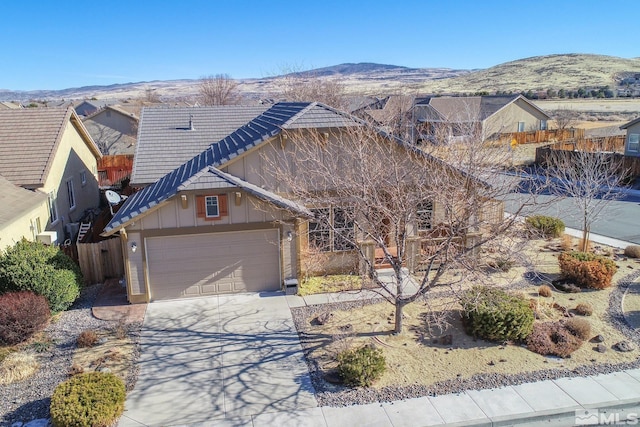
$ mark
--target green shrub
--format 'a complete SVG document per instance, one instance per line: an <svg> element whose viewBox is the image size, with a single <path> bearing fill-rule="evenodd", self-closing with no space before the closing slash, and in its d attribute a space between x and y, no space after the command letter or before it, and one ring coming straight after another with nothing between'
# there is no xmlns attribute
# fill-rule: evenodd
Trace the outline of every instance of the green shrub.
<svg viewBox="0 0 640 427"><path fill-rule="evenodd" d="M5 254L0 256L0 293L15 291L31 291L46 298L52 311L56 312L65 310L77 299L82 281L82 276L79 268L69 257L54 246L47 246L38 242L30 242L23 239L12 247L7 248Z"/></svg>
<svg viewBox="0 0 640 427"><path fill-rule="evenodd" d="M629 245L631 246L627 246L624 250L624 255L630 258L640 258L640 245Z"/></svg>
<svg viewBox="0 0 640 427"><path fill-rule="evenodd" d="M27 340L37 332L43 329L50 319L51 313L46 299L42 296L37 295L32 292L24 291L22 292L11 292L0 295L0 341L9 345L13 345Z"/></svg>
<svg viewBox="0 0 640 427"><path fill-rule="evenodd" d="M386 368L385 362L385 358L381 350L370 346L364 346L357 349L347 350L338 355L338 372L345 384L352 386L369 386L383 374Z"/></svg>
<svg viewBox="0 0 640 427"><path fill-rule="evenodd" d="M527 348L531 351L541 355L553 355L565 358L567 357L581 346L583 341L569 330L563 322L541 322L534 325L533 330L527 339Z"/></svg>
<svg viewBox="0 0 640 427"><path fill-rule="evenodd" d="M511 295L499 289L480 286L476 286L462 293L461 304L463 308L462 319L467 333L473 336L495 341L523 340L531 333L534 320L534 314L528 302L522 298Z"/></svg>
<svg viewBox="0 0 640 427"><path fill-rule="evenodd" d="M126 393L124 381L112 373L91 372L76 375L57 386L51 399L50 410L52 422L55 427L80 426L85 427L111 426L123 412Z"/></svg>
<svg viewBox="0 0 640 427"><path fill-rule="evenodd" d="M590 253L584 252L577 252L562 253L559 257L559 264L561 273L564 277L573 281L580 286L596 289L604 289L610 287L612 283L612 278L617 271L617 267L612 259Z"/></svg>
<svg viewBox="0 0 640 427"><path fill-rule="evenodd" d="M565 225L563 221L557 218L548 216L538 215L526 217L525 223L533 230L545 237L554 237L552 238L560 237L564 233Z"/></svg>
<svg viewBox="0 0 640 427"><path fill-rule="evenodd" d="M591 316L593 312L593 307L588 303L579 303L575 308L576 313L583 316Z"/></svg>

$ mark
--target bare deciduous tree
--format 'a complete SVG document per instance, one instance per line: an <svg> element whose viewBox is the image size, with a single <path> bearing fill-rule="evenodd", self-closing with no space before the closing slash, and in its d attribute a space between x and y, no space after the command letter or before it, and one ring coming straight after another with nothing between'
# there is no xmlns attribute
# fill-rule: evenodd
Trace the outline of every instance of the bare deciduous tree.
<svg viewBox="0 0 640 427"><path fill-rule="evenodd" d="M146 88L145 89L145 93L143 99L144 102L154 103L158 103L161 101L159 96L155 89L148 87Z"/></svg>
<svg viewBox="0 0 640 427"><path fill-rule="evenodd" d="M218 74L203 77L200 79L199 88L199 97L202 104L206 106L227 105L237 104L239 102L238 83L227 74Z"/></svg>
<svg viewBox="0 0 640 427"><path fill-rule="evenodd" d="M606 212L606 208L612 200L619 198L620 194L617 187L621 185L627 174L622 165L621 158L607 153L579 151L552 150L547 158L546 165L550 180L553 184L551 187L553 192L560 197L568 198L573 208L568 214L572 215L582 226L582 234L581 251L587 251L590 231L593 224L602 219Z"/></svg>
<svg viewBox="0 0 640 427"><path fill-rule="evenodd" d="M556 128L560 130L564 130L568 129L573 128L578 124L577 116L575 112L567 109L561 109L555 111L553 115L554 120L556 124Z"/></svg>
<svg viewBox="0 0 640 427"><path fill-rule="evenodd" d="M353 126L329 132L288 131L284 148L278 143L264 160L280 186L275 190L312 208L315 217L309 220L308 228L302 227L298 230L300 241L328 254L351 252L359 261L361 273L369 277L382 297L395 306L395 333L401 333L403 328L403 307L426 296L433 289L455 289L464 280L484 282L482 269L477 268L479 248L505 236L514 228L516 214L529 203L528 199L521 202L513 216L503 217L500 199L512 192L518 180L494 179L498 185L491 185L483 180L497 175L490 165L503 164L503 160L486 156L508 156L508 152L486 151L478 135L471 135L458 143L440 147L437 153L428 153L360 123ZM389 265L392 275L380 273L379 264ZM412 280L406 271L414 272Z"/></svg>

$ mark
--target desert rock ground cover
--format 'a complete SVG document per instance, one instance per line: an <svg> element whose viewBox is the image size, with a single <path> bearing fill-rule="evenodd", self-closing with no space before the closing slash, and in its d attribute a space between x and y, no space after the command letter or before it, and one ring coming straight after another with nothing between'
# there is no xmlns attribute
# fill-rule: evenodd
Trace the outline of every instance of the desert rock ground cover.
<svg viewBox="0 0 640 427"><path fill-rule="evenodd" d="M595 350L598 343L587 341L568 358L547 357L531 352L522 343L485 341L467 335L462 326L455 290L449 289L428 294L427 298L405 307L405 333L393 336L393 308L388 302L372 301L308 307L294 310L294 316L310 366L321 404L349 404L459 391L466 388L483 388L563 376L580 375L621 369L638 364L640 351L618 352L611 347L618 342L632 339L612 318L610 306L613 296L621 291L616 284L607 290L584 290L579 293L565 293L554 290L548 299L538 295L539 284L559 278L557 257L560 252L560 239L552 241L535 240L526 245L521 254L526 256L528 263L519 262L507 272L497 271L489 273L488 280L531 301L540 322L564 318L563 307L572 315L586 319L590 324L592 337L600 335L606 348L604 354ZM383 350L388 369L377 383L369 389L350 390L324 380L336 366L335 357L343 349L370 343ZM594 247L598 251L612 255L620 268L614 279L615 283L631 277L634 283L639 282L640 262L628 259L608 248ZM589 303L593 308L592 316L578 316L573 309L580 303ZM317 315L330 312L323 324L316 322ZM619 294L614 305L620 309ZM462 282L460 289L473 285Z"/></svg>
<svg viewBox="0 0 640 427"><path fill-rule="evenodd" d="M91 313L91 308L101 285L96 285L84 289L81 296L70 309L55 316L47 328L26 342L13 347L0 347L0 365L12 359L7 355L16 354L25 354L34 356L38 366L30 375L18 381L0 385L0 425L11 425L16 422L25 422L35 419L45 419L49 417L49 402L55 387L73 373L94 371L107 369L125 380L128 389L132 388L136 378L136 371L134 362L138 352L136 343L140 325L132 324L125 326L118 323L96 319ZM87 329L98 332L98 342L94 347L78 348L76 341L79 334Z"/></svg>

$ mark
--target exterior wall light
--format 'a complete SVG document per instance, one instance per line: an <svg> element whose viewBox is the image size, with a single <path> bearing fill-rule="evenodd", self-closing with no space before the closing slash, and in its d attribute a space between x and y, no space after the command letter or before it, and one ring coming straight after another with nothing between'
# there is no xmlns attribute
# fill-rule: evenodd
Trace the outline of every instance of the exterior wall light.
<svg viewBox="0 0 640 427"><path fill-rule="evenodd" d="M293 233L291 231L287 231L286 235L287 241L291 242L293 238Z"/></svg>
<svg viewBox="0 0 640 427"><path fill-rule="evenodd" d="M131 250L134 254L137 250L137 244L136 242L132 242L130 246L131 248Z"/></svg>

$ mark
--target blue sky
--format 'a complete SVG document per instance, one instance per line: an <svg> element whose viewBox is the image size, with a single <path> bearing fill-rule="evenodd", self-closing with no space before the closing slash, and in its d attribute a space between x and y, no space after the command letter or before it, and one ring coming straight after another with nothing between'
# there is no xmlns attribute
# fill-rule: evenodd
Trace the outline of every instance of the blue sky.
<svg viewBox="0 0 640 427"><path fill-rule="evenodd" d="M640 2L636 0L529 1L451 0L395 1L215 0L149 1L143 0L66 2L50 0L0 1L0 27L4 31L0 47L0 89L21 90L50 89L144 81L198 78L209 74L228 73L234 78L263 77L278 74L286 68L308 69L348 62L373 62L413 67L484 68L520 58L557 53L595 53L629 58L640 57L638 22Z"/></svg>

